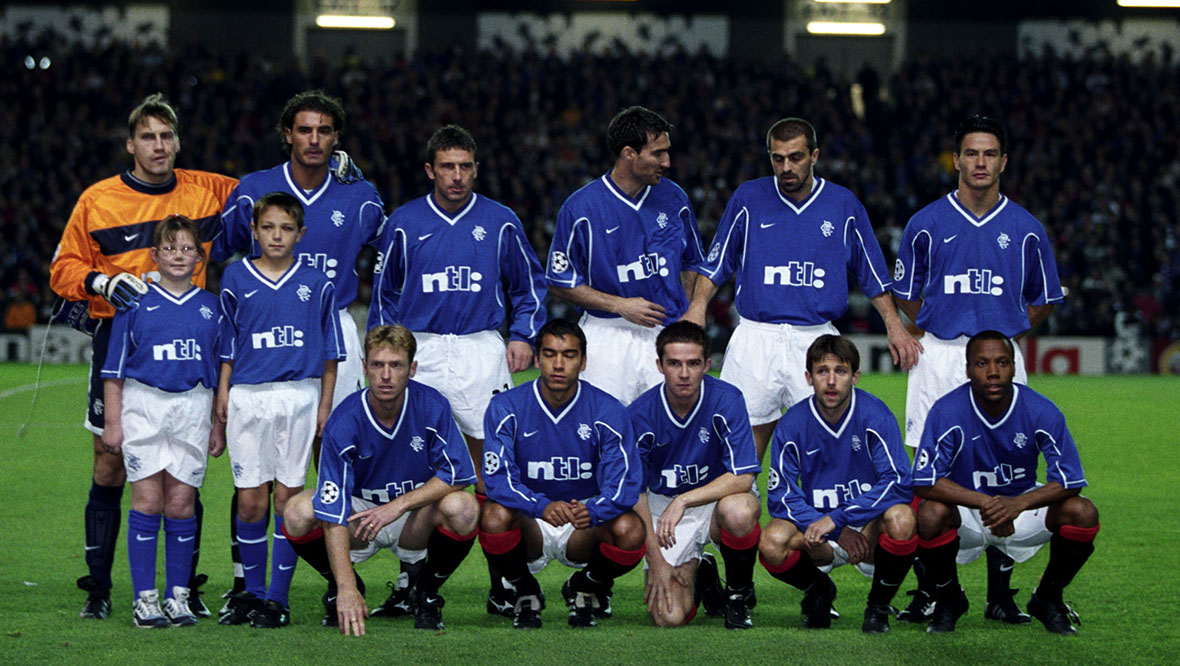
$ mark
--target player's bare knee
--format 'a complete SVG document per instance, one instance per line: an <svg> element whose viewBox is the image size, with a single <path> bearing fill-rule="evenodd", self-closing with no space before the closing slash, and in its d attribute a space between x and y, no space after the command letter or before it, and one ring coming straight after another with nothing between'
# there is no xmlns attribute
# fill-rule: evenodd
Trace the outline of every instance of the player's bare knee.
<svg viewBox="0 0 1180 666"><path fill-rule="evenodd" d="M480 515L480 507L473 494L460 491L456 491L448 494L439 501L439 510L442 516L444 526L452 532L462 535L469 534L476 529Z"/></svg>
<svg viewBox="0 0 1180 666"><path fill-rule="evenodd" d="M720 527L734 536L744 536L754 529L760 515L760 503L751 493L742 493L724 497L719 500L716 509L716 513Z"/></svg>
<svg viewBox="0 0 1180 666"><path fill-rule="evenodd" d="M641 519L632 511L628 511L613 519L608 525L608 530L612 544L617 547L624 550L634 550L643 546L646 535L645 527Z"/></svg>
<svg viewBox="0 0 1180 666"><path fill-rule="evenodd" d="M950 530L958 527L958 512L956 507L932 500L924 500L920 506L917 517L917 527L919 536L924 539L933 539Z"/></svg>
<svg viewBox="0 0 1180 666"><path fill-rule="evenodd" d="M1066 499L1061 503L1059 511L1059 520L1061 524L1070 525L1077 527L1090 528L1099 525L1099 516L1097 508L1089 498L1078 495Z"/></svg>
<svg viewBox="0 0 1180 666"><path fill-rule="evenodd" d="M773 564L778 564L787 557L792 549L790 545L793 536L800 535L796 527L787 521L775 518L771 520L762 531L759 540L759 552L762 557Z"/></svg>
<svg viewBox="0 0 1180 666"><path fill-rule="evenodd" d="M247 523L255 523L265 518L269 497L269 493L266 486L251 488L238 488L238 516L241 521Z"/></svg>
<svg viewBox="0 0 1180 666"><path fill-rule="evenodd" d="M94 457L94 481L101 486L122 486L126 480L126 474L123 464L122 456L111 454L105 451L96 449ZM98 444L101 448L101 439Z"/></svg>
<svg viewBox="0 0 1180 666"><path fill-rule="evenodd" d="M684 626L687 622L688 616L688 611L678 604L676 604L671 612L658 611L651 611L650 615L655 626L663 628L672 628Z"/></svg>
<svg viewBox="0 0 1180 666"><path fill-rule="evenodd" d="M482 531L490 533L500 533L510 530L514 516L513 511L495 502L489 500L484 503L480 511L479 526Z"/></svg>
<svg viewBox="0 0 1180 666"><path fill-rule="evenodd" d="M296 495L287 501L284 511L284 529L290 536L302 536L315 529L319 523L314 514L313 497L315 490L306 490Z"/></svg>
<svg viewBox="0 0 1180 666"><path fill-rule="evenodd" d="M182 495L170 495L163 499L163 513L167 518L175 520L186 520L193 517L195 512L193 496L187 493Z"/></svg>
<svg viewBox="0 0 1180 666"><path fill-rule="evenodd" d="M897 504L888 508L882 517L882 527L884 531L890 538L898 540L908 540L916 534L917 528L917 520L913 511L908 504Z"/></svg>

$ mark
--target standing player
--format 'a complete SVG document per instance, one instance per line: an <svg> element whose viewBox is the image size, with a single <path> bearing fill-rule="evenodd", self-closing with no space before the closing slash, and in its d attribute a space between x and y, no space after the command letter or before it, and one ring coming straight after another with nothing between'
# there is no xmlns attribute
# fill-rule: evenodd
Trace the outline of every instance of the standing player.
<svg viewBox="0 0 1180 666"><path fill-rule="evenodd" d="M297 558L281 531L285 502L302 490L314 437L318 437L331 410L337 363L345 355L332 284L322 272L295 259L294 247L304 237L303 207L295 197L279 191L261 197L254 208L254 235L263 255L229 265L221 280L221 366L216 406L218 420L224 425L239 500L236 524L247 590L232 597L230 607L219 619L220 624L245 624L267 628L289 624L288 593ZM266 587L268 483L274 483L274 550L270 586Z"/></svg>
<svg viewBox="0 0 1180 666"><path fill-rule="evenodd" d="M644 556L644 523L632 509L638 499L642 473L625 409L618 400L579 378L586 365L586 338L578 325L559 319L550 321L538 332L536 359L541 378L494 396L485 414L484 476L488 498L481 511L480 543L488 560L518 592L512 626L521 629L540 628L544 596L534 575L553 559L579 569L563 584L563 596L569 597L569 624L575 627L595 627L596 618L610 614L609 591L615 579L634 568Z"/></svg>
<svg viewBox="0 0 1180 666"><path fill-rule="evenodd" d="M472 495L461 490L476 479L475 471L444 396L427 386L411 380L416 370L414 336L402 326L381 326L371 329L365 338L366 372L370 387L348 397L332 414L324 428L317 488L297 495L286 505L284 531L297 553L329 581L325 625L338 626L342 634L364 635L366 610L362 589L351 563L366 560L382 548L426 550L424 566L411 593L416 629L442 630L441 610L445 602L437 591L468 553L475 539L480 507Z"/></svg>
<svg viewBox="0 0 1180 666"><path fill-rule="evenodd" d="M346 358L339 366L333 406L364 385L360 344L355 322L347 308L356 300L357 285L356 260L363 245L377 242L384 219L384 206L374 186L347 171L350 159L337 149L345 129L346 115L340 101L317 90L297 94L287 101L276 128L290 159L275 167L246 175L225 203L221 231L212 248L212 259L222 261L239 252L245 252L250 259L262 256L261 248L252 235L253 212L258 198L272 192L284 192L296 198L303 205L306 234L297 256L298 262L320 269L334 285ZM234 557L235 579L231 593L244 589L237 539L231 519L231 551ZM230 512L236 514L238 496L235 492ZM340 162L333 168L333 156ZM230 611L231 601L222 611Z"/></svg>
<svg viewBox="0 0 1180 666"><path fill-rule="evenodd" d="M750 490L759 470L743 397L733 386L709 376L709 340L703 329L692 322L677 321L661 331L656 340L657 366L665 382L648 390L627 408L636 434L647 492L641 496L635 512L644 520L647 535L645 597L649 613L658 626L682 626L697 612L694 597L717 591L716 566L711 557L702 565L704 546L710 541L720 545L728 581L721 609L705 604L706 611L724 612L726 628L743 629L753 626L748 608L753 597L753 572L759 535L760 501Z"/></svg>
<svg viewBox="0 0 1180 666"><path fill-rule="evenodd" d="M826 572L835 566L851 563L872 580L862 626L863 633L888 633L890 602L910 568L918 542L914 514L909 505L911 491L907 458L895 416L881 400L855 386L859 379L859 353L851 340L833 335L821 335L808 347L805 377L815 396L788 409L774 432L768 485L768 509L773 518L763 532L759 547L763 563L772 576L804 591L802 606L808 628L829 628L836 587Z"/></svg>
<svg viewBox="0 0 1180 666"><path fill-rule="evenodd" d="M951 632L966 608L961 602L956 564L974 561L985 547L996 547L1013 560L1023 562L1032 557L1046 541L1051 544L1049 562L1026 608L1053 633L1075 635L1071 609L1062 601L1062 593L1094 550L1093 541L1099 529L1099 513L1092 502L1078 493L1086 484L1078 452L1061 412L1050 400L1015 381L1015 348L1008 334L988 329L971 337L966 348L968 382L933 403L913 465L914 489L923 499L918 512L919 550L937 595L929 633ZM1044 457L1045 483L1036 482L1039 457Z"/></svg>
<svg viewBox="0 0 1180 666"><path fill-rule="evenodd" d="M627 404L663 379L650 362L650 353L659 329L683 316L696 280L695 270L703 259L695 215L684 190L661 174L670 167L670 124L658 114L638 105L620 111L607 126L607 144L616 161L609 172L570 195L559 212L548 261L547 278L552 293L586 310L581 322L589 344L585 379Z"/></svg>
<svg viewBox="0 0 1180 666"><path fill-rule="evenodd" d="M893 361L907 369L915 363L921 348L903 327L893 302L886 264L864 207L849 190L813 174L819 155L815 130L806 120L791 117L774 123L765 138L774 175L745 182L735 191L720 222L686 319L704 326L706 306L721 285L734 276L737 291L736 306L742 318L728 345L720 377L738 387L747 400L759 461L783 410L808 396L811 391L798 369L806 366L806 349L818 335L838 333L831 323L845 312L848 302L848 276L851 272L886 324Z"/></svg>
<svg viewBox="0 0 1180 666"><path fill-rule="evenodd" d="M420 345L417 380L440 391L450 403L474 460L482 455L484 437L483 416L493 394L511 389L511 374L531 365L533 340L546 318L544 277L538 260L517 217L509 208L471 191L478 172L475 141L468 131L452 124L435 131L427 145L425 171L434 184L432 193L401 206L390 215L382 237L384 265L375 282L368 326L399 323L413 331ZM394 616L411 612L407 594L419 567L413 562L403 562L399 585L374 615ZM514 600L493 569L487 607L490 612L511 615ZM512 316L507 351L499 331L508 310ZM485 500L483 482L477 482L476 495Z"/></svg>
<svg viewBox="0 0 1180 666"><path fill-rule="evenodd" d="M83 192L70 217L50 268L52 289L65 300L89 301L89 315L99 320L94 336L85 427L93 433L93 479L85 511L86 561L90 574L79 579L78 586L89 594L80 617L105 620L110 610L111 571L119 529L123 486L126 477L122 457L105 451L102 441L104 422L104 387L100 372L105 362L110 335L110 320L116 309L127 309L148 291L142 280L153 276L154 264L149 254L157 224L172 215L182 215L196 221L201 229L199 242L206 251L218 223L217 214L237 180L205 172L173 168L180 147L177 115L159 93L149 96L129 114L126 148L134 163L125 173L100 181ZM191 606L199 615L209 615L198 595L196 573L190 573ZM197 265L191 281L200 288L205 284L204 263ZM196 500L197 535L193 543L198 553L202 505Z"/></svg>
<svg viewBox="0 0 1180 666"><path fill-rule="evenodd" d="M959 188L915 213L904 230L894 273L893 291L900 307L922 331L925 352L908 377L906 404L906 445L916 448L923 434L926 415L934 401L964 383L963 361L967 338L986 329L995 329L1016 340L1040 324L1063 297L1053 251L1043 226L1035 217L1000 193L999 179L1007 164L1007 136L1002 124L990 118L974 116L961 122L954 132L955 166L959 173ZM988 591L985 617L1012 623L1030 622L1011 599L1016 591L1009 588L1013 562L995 549L988 549ZM919 592L901 619L923 621L929 614L930 587L919 574ZM1015 382L1028 382L1022 355L1016 347ZM923 569L920 558L914 569L920 574Z"/></svg>
<svg viewBox="0 0 1180 666"><path fill-rule="evenodd" d="M128 513L127 543L134 593L133 623L140 628L195 625L196 618L189 605L190 590L188 586L197 526L194 510L196 491L204 480L207 453L217 457L225 449L224 432L211 430L213 390L217 381L216 347L218 338L217 297L191 284L194 270L205 258L197 222L175 215L156 224L149 254L158 266L158 277L136 307L115 313L110 344L102 373L105 385L103 442L109 453L122 456L132 490L132 506ZM158 534L162 516L166 543L166 598L161 611L155 582Z"/></svg>

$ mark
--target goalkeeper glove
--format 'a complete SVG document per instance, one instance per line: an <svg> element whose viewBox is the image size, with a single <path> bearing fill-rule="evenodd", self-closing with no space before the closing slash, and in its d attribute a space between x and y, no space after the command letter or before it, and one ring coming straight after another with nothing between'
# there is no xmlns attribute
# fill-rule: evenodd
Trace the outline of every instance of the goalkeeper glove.
<svg viewBox="0 0 1180 666"><path fill-rule="evenodd" d="M120 273L113 277L98 272L90 273L88 281L88 290L101 296L117 309L121 311L135 306L141 297L147 293L149 287L141 280L128 272Z"/></svg>
<svg viewBox="0 0 1180 666"><path fill-rule="evenodd" d="M335 160L335 166L330 165L331 170L335 178L342 184L348 184L363 180L364 176L360 168L344 150L336 150L331 158Z"/></svg>

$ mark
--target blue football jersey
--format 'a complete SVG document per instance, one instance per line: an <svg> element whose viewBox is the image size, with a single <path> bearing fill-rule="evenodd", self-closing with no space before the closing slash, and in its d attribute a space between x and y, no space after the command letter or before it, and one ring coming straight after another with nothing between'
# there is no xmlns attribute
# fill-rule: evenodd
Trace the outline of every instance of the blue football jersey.
<svg viewBox="0 0 1180 666"><path fill-rule="evenodd" d="M700 396L692 411L682 421L668 403L664 385L660 384L647 391L627 407L635 434L647 490L663 495L675 496L705 485L727 472L737 475L757 474L760 470L744 398L737 388L719 379L706 375L703 379Z"/></svg>
<svg viewBox="0 0 1180 666"><path fill-rule="evenodd" d="M248 259L260 256L258 244L253 238L251 228L255 201L267 194L276 191L291 194L303 204L306 233L295 247L295 256L301 263L321 270L334 284L337 303L342 309L356 300L357 288L356 260L363 244L377 245L385 219L384 206L375 187L366 181L343 184L330 175L317 189L307 193L291 179L289 161L279 166L245 175L230 195L222 214L222 231L213 241L211 256L214 261L223 261L238 252L246 252Z"/></svg>
<svg viewBox="0 0 1180 666"><path fill-rule="evenodd" d="M459 335L499 329L505 318L506 304L512 313L511 338L531 342L546 319L545 305L546 287L538 258L523 231L517 216L507 207L474 193L467 205L452 215L437 206L431 193L398 208L390 216L382 236L383 259L379 275L375 276L368 326L399 323L413 331Z"/></svg>
<svg viewBox="0 0 1180 666"><path fill-rule="evenodd" d="M999 420L993 422L976 404L968 382L937 400L930 410L913 465L914 486L932 487L939 478L947 478L960 486L992 496L1016 496L1035 488L1039 455L1045 459L1045 482L1057 482L1066 489L1079 488L1087 485L1077 449L1061 411L1048 399L1024 385L1015 383L1011 407Z"/></svg>
<svg viewBox="0 0 1180 666"><path fill-rule="evenodd" d="M1026 210L1002 195L996 206L979 219L959 203L954 192L924 207L912 217L904 230L894 273L893 293L901 299L923 301L915 323L922 329L947 340L991 329L1012 337L1022 334L1030 328L1026 306L1057 303L1064 299L1053 251L1043 226Z"/></svg>
<svg viewBox="0 0 1180 666"><path fill-rule="evenodd" d="M113 320L108 351L101 374L104 379L131 378L164 391L175 392L187 391L200 385L208 389L216 389L219 366L218 358L219 310L217 298L209 292L195 286L178 298L156 283L150 283L148 293L143 296L137 307L117 312Z"/></svg>
<svg viewBox="0 0 1180 666"><path fill-rule="evenodd" d="M584 186L569 197L559 211L549 255L546 276L550 285L572 288L585 284L601 292L622 297L642 297L665 308L665 323L678 320L687 307L687 298L680 279L680 272L696 270L704 258L696 218L687 196L677 184L663 177L657 185L644 187L637 200L632 200L613 183L608 174ZM591 310L592 315L607 318L619 317L615 313Z"/></svg>
<svg viewBox="0 0 1180 666"><path fill-rule="evenodd" d="M864 207L849 190L817 176L810 196L802 204L781 193L773 176L744 182L730 198L701 272L718 286L735 277L735 303L742 318L758 322L815 325L837 320L847 309L849 288L848 274L854 275L863 293L871 299L890 288L887 265Z"/></svg>
<svg viewBox="0 0 1180 666"><path fill-rule="evenodd" d="M312 501L316 518L335 524L345 524L352 513L351 498L355 497L379 504L385 504L421 486L433 476L452 486L471 484L476 480L475 470L465 443L454 421L449 403L438 391L412 380L408 383L401 412L392 429L386 428L373 413L369 400L369 388L358 391L345 398L333 411L325 425L318 468L317 492Z"/></svg>
<svg viewBox="0 0 1180 666"><path fill-rule="evenodd" d="M227 266L221 280L221 360L233 363L231 384L254 384L322 377L325 361L345 359L345 351L332 284L321 271L297 261L275 282L261 274L249 258Z"/></svg>
<svg viewBox="0 0 1180 666"><path fill-rule="evenodd" d="M552 501L584 500L594 525L604 523L631 509L637 501L642 483L642 471L626 410L619 400L581 380L575 396L555 415L541 396L538 379L493 396L485 413L484 478L488 497L502 505L539 519L545 507Z"/></svg>
<svg viewBox="0 0 1180 666"><path fill-rule="evenodd" d="M768 476L768 509L772 516L790 521L802 530L827 514L835 524L835 532L846 526L864 525L879 517L892 505L909 502L912 497L909 463L897 421L890 409L879 398L854 387L846 413L838 425L830 425L819 412L813 396L791 407L776 426L771 443L771 466Z"/></svg>

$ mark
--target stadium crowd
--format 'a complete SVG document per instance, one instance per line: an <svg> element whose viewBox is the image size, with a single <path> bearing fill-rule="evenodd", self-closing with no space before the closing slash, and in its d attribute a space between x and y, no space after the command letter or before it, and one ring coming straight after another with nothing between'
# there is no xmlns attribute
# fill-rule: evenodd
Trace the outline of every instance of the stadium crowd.
<svg viewBox="0 0 1180 666"><path fill-rule="evenodd" d="M746 179L769 174L763 134L774 120L787 115L804 115L818 128L821 158L817 171L849 187L865 204L891 265L904 224L915 211L955 186L949 138L956 121L974 112L995 116L1007 124L1012 146L1002 190L1046 224L1069 295L1040 332L1112 336L1119 311L1133 313L1146 337L1180 339L1180 127L1180 68L1149 58L1140 64L1106 54L1076 61L1049 54L1025 60L997 57L919 57L892 73L864 69L852 79L792 61L746 62L683 52L661 57L623 52L562 58L542 52L448 50L392 63L362 54L337 62L273 62L243 53L215 54L197 42L169 50L114 42L91 48L69 43L59 36L43 35L35 39L0 41L0 96L10 102L0 107L0 307L6 329L46 320L52 297L45 275L74 201L88 184L126 169L125 122L128 104L158 89L175 104L182 119L180 165L238 176L274 164L284 157L272 124L283 101L298 91L318 87L342 98L349 115L343 144L382 194L388 211L428 191L420 148L436 128L451 121L472 129L483 167L475 189L513 208L522 220L540 257L546 255L558 208L568 194L610 166L602 131L613 112L629 104L645 104L674 122L671 175L691 195L706 243L734 188ZM843 331L884 331L866 301L839 322ZM719 341L736 322L725 293L712 304ZM362 274L362 303L368 298L367 276Z"/></svg>

